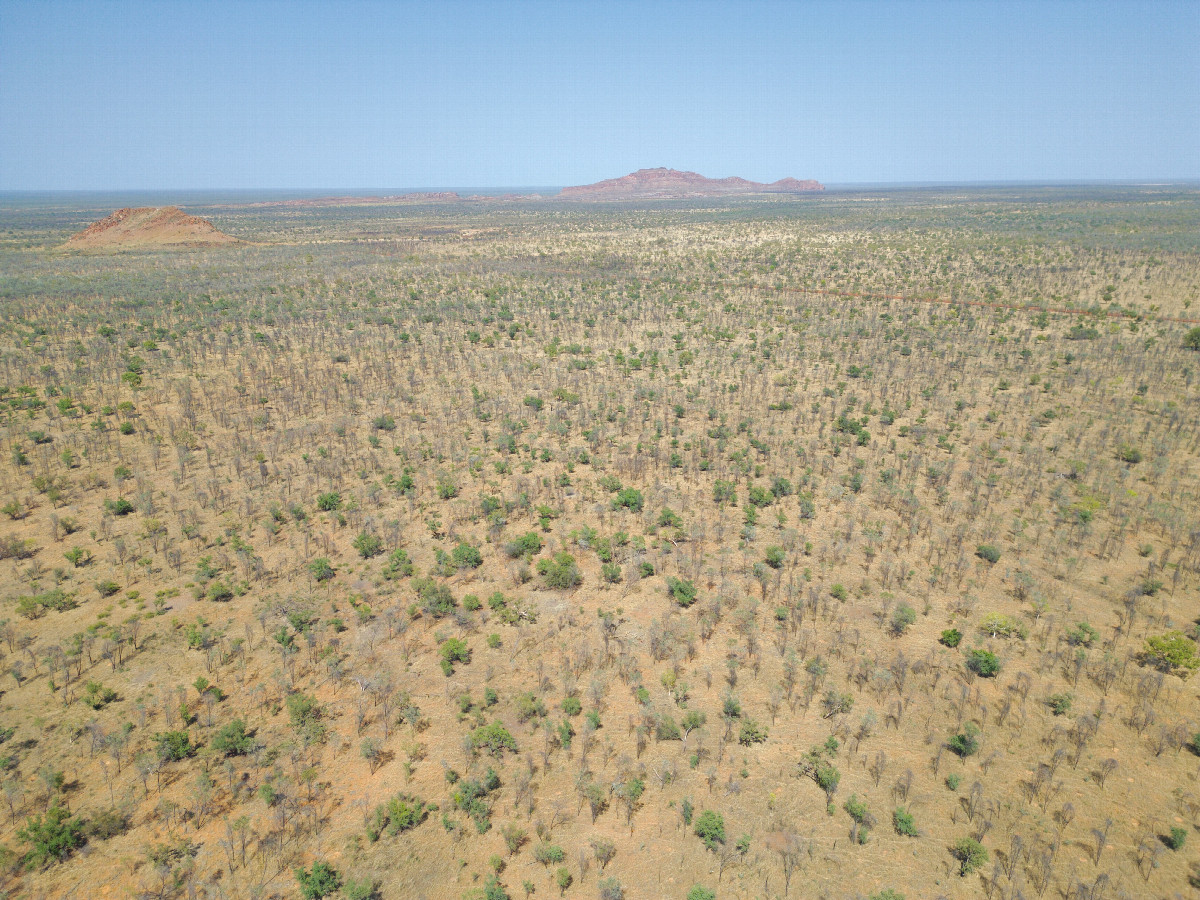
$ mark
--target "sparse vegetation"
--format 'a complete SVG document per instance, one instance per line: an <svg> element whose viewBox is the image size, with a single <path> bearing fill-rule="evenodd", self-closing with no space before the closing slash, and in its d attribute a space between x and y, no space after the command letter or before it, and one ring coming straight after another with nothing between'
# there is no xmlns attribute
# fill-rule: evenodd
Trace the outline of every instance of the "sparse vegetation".
<svg viewBox="0 0 1200 900"><path fill-rule="evenodd" d="M416 886L449 897L783 896L896 897L1186 895L1195 804L1198 540L1194 528L1199 371L1191 323L1200 286L1196 191L1176 186L1142 187L894 191L607 206L481 200L244 207L212 214L253 239L232 249L89 256L45 252L89 214L63 203L32 216L0 203L0 327L6 337L0 510L0 645L6 682L0 732L7 833L2 893L56 896L100 887L139 896L408 896Z"/></svg>

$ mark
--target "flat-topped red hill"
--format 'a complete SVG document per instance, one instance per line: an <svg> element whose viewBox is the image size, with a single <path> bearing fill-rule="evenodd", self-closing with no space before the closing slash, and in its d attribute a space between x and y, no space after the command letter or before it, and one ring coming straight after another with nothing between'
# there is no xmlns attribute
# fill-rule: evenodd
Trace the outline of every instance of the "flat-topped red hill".
<svg viewBox="0 0 1200 900"><path fill-rule="evenodd" d="M236 243L237 239L221 232L206 219L186 214L176 206L158 208L150 207L120 209L73 236L64 244L67 249L94 250L221 245Z"/></svg>
<svg viewBox="0 0 1200 900"><path fill-rule="evenodd" d="M597 200L655 198L678 198L767 193L778 194L804 193L824 190L824 186L815 180L802 181L789 177L770 183L753 182L736 176L719 179L711 179L694 172L662 168L640 169L628 175L591 184L564 188L558 196L562 199Z"/></svg>

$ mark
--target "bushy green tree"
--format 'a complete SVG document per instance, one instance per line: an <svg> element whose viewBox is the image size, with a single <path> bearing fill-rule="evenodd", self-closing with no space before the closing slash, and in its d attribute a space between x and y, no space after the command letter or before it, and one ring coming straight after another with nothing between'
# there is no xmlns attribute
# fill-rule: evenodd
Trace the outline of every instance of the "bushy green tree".
<svg viewBox="0 0 1200 900"><path fill-rule="evenodd" d="M314 579L318 582L322 582L330 580L336 575L336 571L328 558L319 557L312 560L309 565L309 569Z"/></svg>
<svg viewBox="0 0 1200 900"><path fill-rule="evenodd" d="M424 577L413 580L412 586L421 602L421 607L424 612L434 618L442 618L452 613L458 604L448 586L440 583L431 578Z"/></svg>
<svg viewBox="0 0 1200 900"><path fill-rule="evenodd" d="M975 754L979 748L979 729L971 721L964 724L963 730L953 735L948 742L949 749L962 759Z"/></svg>
<svg viewBox="0 0 1200 900"><path fill-rule="evenodd" d="M902 806L897 806L893 812L893 827L897 834L905 836L915 837L919 835L913 815L906 809Z"/></svg>
<svg viewBox="0 0 1200 900"><path fill-rule="evenodd" d="M168 761L175 761L184 759L191 755L195 750L186 731L169 731L155 735L156 750L159 758Z"/></svg>
<svg viewBox="0 0 1200 900"><path fill-rule="evenodd" d="M30 817L24 827L18 830L17 837L31 846L23 859L27 869L40 869L52 863L66 859L73 851L84 843L84 821L74 816L55 799L44 816L36 815Z"/></svg>
<svg viewBox="0 0 1200 900"><path fill-rule="evenodd" d="M997 656L992 652L980 649L974 649L967 652L966 657L966 667L979 676L984 678L993 677L999 672L1000 662Z"/></svg>
<svg viewBox="0 0 1200 900"><path fill-rule="evenodd" d="M675 576L668 576L667 581L668 593L677 604L685 608L690 606L697 601L698 589L692 580L679 578Z"/></svg>
<svg viewBox="0 0 1200 900"><path fill-rule="evenodd" d="M517 744L512 734L498 719L497 720L475 729L470 735L470 741L473 748L477 751L486 751L494 757L500 757L506 752L517 753Z"/></svg>
<svg viewBox="0 0 1200 900"><path fill-rule="evenodd" d="M212 748L228 756L242 755L249 752L254 747L254 739L247 733L245 722L238 717L224 726L212 737Z"/></svg>
<svg viewBox="0 0 1200 900"><path fill-rule="evenodd" d="M1143 658L1146 663L1166 672L1172 672L1185 678L1200 667L1200 657L1197 653L1195 642L1189 638L1180 630L1171 630L1160 636L1150 637L1145 640Z"/></svg>
<svg viewBox="0 0 1200 900"><path fill-rule="evenodd" d="M577 586L582 580L575 558L565 551L561 551L549 558L543 558L538 561L537 568L538 573L542 576L546 587L558 590L566 590Z"/></svg>
<svg viewBox="0 0 1200 900"><path fill-rule="evenodd" d="M644 507L644 499L642 494L639 490L632 488L624 488L617 492L616 497L612 500L613 508L625 508L639 513Z"/></svg>
<svg viewBox="0 0 1200 900"><path fill-rule="evenodd" d="M965 876L973 872L986 863L989 857L988 851L975 838L967 837L959 840L953 847L953 854L960 863L960 875Z"/></svg>
<svg viewBox="0 0 1200 900"><path fill-rule="evenodd" d="M362 559L368 559L378 555L382 552L383 546L382 538L363 530L353 541L353 546L357 551Z"/></svg>
<svg viewBox="0 0 1200 900"><path fill-rule="evenodd" d="M455 663L468 663L470 659L470 652L465 641L457 638L450 638L443 642L439 649L440 665L445 675L449 676L453 674Z"/></svg>
<svg viewBox="0 0 1200 900"><path fill-rule="evenodd" d="M479 549L465 542L460 542L452 552L452 556L454 564L458 569L472 569L477 568L482 564L483 560Z"/></svg>
<svg viewBox="0 0 1200 900"><path fill-rule="evenodd" d="M300 886L301 893L305 900L320 900L333 894L341 888L341 878L334 868L324 861L315 861L310 869L295 869L295 876Z"/></svg>
<svg viewBox="0 0 1200 900"><path fill-rule="evenodd" d="M722 816L717 812L710 810L704 810L695 820L694 832L703 842L708 850L715 852L719 844L724 844L726 839L725 824Z"/></svg>

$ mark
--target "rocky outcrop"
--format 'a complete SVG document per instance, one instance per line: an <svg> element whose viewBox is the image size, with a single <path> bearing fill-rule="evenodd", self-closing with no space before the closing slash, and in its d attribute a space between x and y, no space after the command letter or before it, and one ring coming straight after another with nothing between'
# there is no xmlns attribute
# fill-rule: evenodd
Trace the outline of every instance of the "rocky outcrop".
<svg viewBox="0 0 1200 900"><path fill-rule="evenodd" d="M221 232L206 219L186 214L176 206L158 208L150 207L120 209L70 238L64 246L74 250L113 250L139 248L204 246L236 244L237 239Z"/></svg>

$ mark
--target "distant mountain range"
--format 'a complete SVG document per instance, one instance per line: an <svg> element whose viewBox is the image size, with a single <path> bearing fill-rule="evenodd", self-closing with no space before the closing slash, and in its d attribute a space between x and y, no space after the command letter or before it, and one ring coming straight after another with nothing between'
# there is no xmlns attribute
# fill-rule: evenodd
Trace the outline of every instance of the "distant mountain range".
<svg viewBox="0 0 1200 900"><path fill-rule="evenodd" d="M728 195L773 193L778 194L804 193L824 190L824 186L815 180L802 181L789 177L768 184L751 181L736 176L719 179L711 179L697 173L666 168L639 169L628 175L591 184L564 188L557 199L600 200L704 197Z"/></svg>

